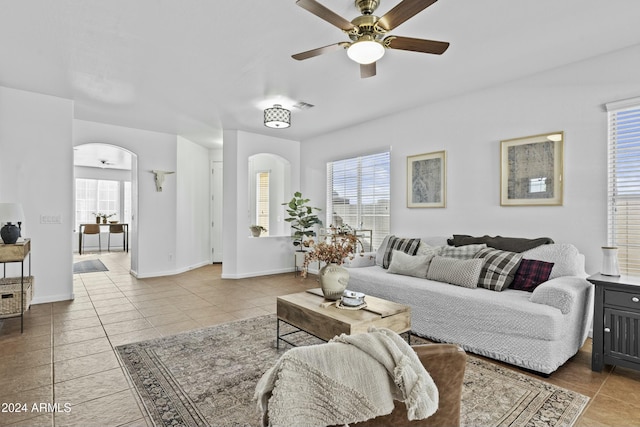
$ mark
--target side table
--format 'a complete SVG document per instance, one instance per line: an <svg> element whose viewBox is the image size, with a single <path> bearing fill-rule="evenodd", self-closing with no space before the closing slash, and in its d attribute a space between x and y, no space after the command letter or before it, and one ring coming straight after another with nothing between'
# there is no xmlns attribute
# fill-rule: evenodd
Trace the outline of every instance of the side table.
<svg viewBox="0 0 640 427"><path fill-rule="evenodd" d="M0 263L3 263L4 271L3 277L6 277L6 264L18 262L21 264L21 276L20 281L21 285L20 300L21 334L24 329L24 284L25 280L24 269L24 261L28 254L29 257L29 272L28 276L31 276L31 257L30 253L31 239L27 238L21 242L13 244L0 244Z"/></svg>
<svg viewBox="0 0 640 427"><path fill-rule="evenodd" d="M593 329L592 370L600 372L605 364L617 365L633 369L640 370L640 277L622 276L618 277L595 274L586 279L595 285L595 291Z"/></svg>

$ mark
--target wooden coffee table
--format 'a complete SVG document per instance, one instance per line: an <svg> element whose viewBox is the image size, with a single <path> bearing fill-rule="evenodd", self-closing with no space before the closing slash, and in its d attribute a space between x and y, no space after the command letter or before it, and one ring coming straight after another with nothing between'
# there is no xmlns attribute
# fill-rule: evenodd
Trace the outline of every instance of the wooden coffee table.
<svg viewBox="0 0 640 427"><path fill-rule="evenodd" d="M338 308L330 301L324 299L321 289L317 288L303 292L277 297L277 336L276 345L279 349L280 340L294 346L296 345L283 337L303 331L325 341L343 333L350 334L366 332L370 326L389 329L399 334L407 333L407 340L410 341L411 319L411 308L407 306L371 296L365 296L367 307L357 310L350 310ZM280 335L280 322L285 322L298 330Z"/></svg>

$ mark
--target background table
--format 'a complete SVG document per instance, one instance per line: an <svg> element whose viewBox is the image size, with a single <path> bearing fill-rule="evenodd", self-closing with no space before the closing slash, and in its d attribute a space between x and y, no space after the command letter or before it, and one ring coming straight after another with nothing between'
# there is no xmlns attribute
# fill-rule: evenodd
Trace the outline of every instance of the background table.
<svg viewBox="0 0 640 427"><path fill-rule="evenodd" d="M128 223L119 223L113 224L109 223L105 224L103 223L98 225L102 228L103 227L108 227L112 225L122 225L124 230L124 248L125 252L128 252ZM86 225L94 225L92 224L80 224L79 233L79 254L82 254L82 248L83 230Z"/></svg>

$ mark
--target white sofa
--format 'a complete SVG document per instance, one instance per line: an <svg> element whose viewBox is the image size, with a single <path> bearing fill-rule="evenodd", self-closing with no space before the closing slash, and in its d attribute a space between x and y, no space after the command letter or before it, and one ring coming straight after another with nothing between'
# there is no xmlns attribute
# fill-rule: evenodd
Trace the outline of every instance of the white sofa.
<svg viewBox="0 0 640 427"><path fill-rule="evenodd" d="M351 273L347 289L409 305L412 310L412 333L437 341L458 344L468 351L512 364L546 375L553 372L575 354L584 343L591 328L593 296L592 285L585 280L584 257L572 244L548 244L521 253L523 258L555 263L549 279L530 292L512 289L497 291L479 287L463 287L424 278L391 273L375 263L376 255L379 261L383 247L377 251L356 257L345 265ZM432 248L448 246L445 237L421 238L421 245Z"/></svg>

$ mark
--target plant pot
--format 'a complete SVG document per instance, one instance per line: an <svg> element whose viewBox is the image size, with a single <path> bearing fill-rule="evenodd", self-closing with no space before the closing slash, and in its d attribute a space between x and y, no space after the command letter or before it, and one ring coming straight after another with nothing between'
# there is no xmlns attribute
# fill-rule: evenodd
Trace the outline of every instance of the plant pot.
<svg viewBox="0 0 640 427"><path fill-rule="evenodd" d="M96 217L96 224L100 224L101 218L102 217Z"/></svg>
<svg viewBox="0 0 640 427"><path fill-rule="evenodd" d="M252 236L255 237L260 237L261 233L261 230L259 229L251 229Z"/></svg>
<svg viewBox="0 0 640 427"><path fill-rule="evenodd" d="M344 291L347 287L349 278L349 274L348 270L334 263L330 263L321 268L319 272L319 279L324 297L329 300L339 300L342 296Z"/></svg>

